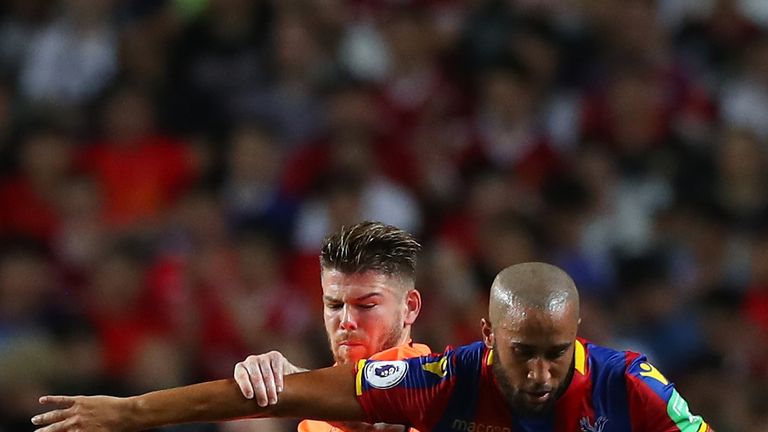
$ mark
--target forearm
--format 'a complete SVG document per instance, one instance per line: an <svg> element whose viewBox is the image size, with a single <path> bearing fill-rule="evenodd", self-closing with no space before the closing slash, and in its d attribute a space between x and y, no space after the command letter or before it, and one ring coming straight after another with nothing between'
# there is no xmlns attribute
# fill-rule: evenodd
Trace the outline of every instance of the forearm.
<svg viewBox="0 0 768 432"><path fill-rule="evenodd" d="M307 418L321 420L357 421L365 420L364 411L356 399L354 374L350 366L338 366L334 367L315 370L285 376L285 385L277 404L270 407L268 416L280 417Z"/></svg>
<svg viewBox="0 0 768 432"><path fill-rule="evenodd" d="M354 379L348 367L336 367L285 376L285 388L281 395L277 404L260 407L254 400L244 398L234 380L220 380L153 392L127 399L129 406L127 410L128 422L133 426L130 430L140 430L173 424L196 422L214 422L249 417L282 417L313 418L325 420L364 420L363 410L354 398Z"/></svg>
<svg viewBox="0 0 768 432"><path fill-rule="evenodd" d="M128 417L128 423L134 426L131 430L141 430L174 424L197 422L207 422L220 421L253 416L268 416L270 409L275 407L260 407L252 400L245 399L241 394L234 380L228 379L208 382L182 387L156 391L126 399L129 406L126 413Z"/></svg>

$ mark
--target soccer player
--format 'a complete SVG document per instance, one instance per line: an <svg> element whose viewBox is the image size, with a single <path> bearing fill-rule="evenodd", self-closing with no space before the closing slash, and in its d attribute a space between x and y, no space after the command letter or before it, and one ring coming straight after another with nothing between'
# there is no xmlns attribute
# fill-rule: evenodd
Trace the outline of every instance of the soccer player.
<svg viewBox="0 0 768 432"><path fill-rule="evenodd" d="M361 359L393 360L427 355L432 352L427 345L411 343L411 326L417 318L421 304L420 293L414 288L416 259L420 246L409 233L383 223L367 221L341 229L325 239L320 256L325 328L336 364L352 364ZM307 370L292 365L281 353L274 351L270 353L249 357L235 366L234 377L245 397L256 400L259 406L276 403L283 386L283 376ZM367 430L373 425L362 423L331 424L319 421L305 420L299 424L298 432L331 432L334 428L348 430ZM374 429L380 432L387 430L403 432L404 426L378 424Z"/></svg>
<svg viewBox="0 0 768 432"><path fill-rule="evenodd" d="M613 350L590 343L576 336L580 320L578 293L571 278L559 268L543 263L525 263L506 268L498 274L492 285L488 319L482 320L482 341L446 351L442 354L395 361L362 360L353 368L340 366L286 376L284 390L275 406L262 407L242 397L235 383L229 379L150 393L132 398L45 396L40 402L57 404L60 408L33 418L33 423L44 427L36 432L76 430L80 432L134 431L161 425L195 421L210 421L251 416L301 416L315 418L410 424L421 430L471 432L530 432L535 431L572 432L702 432L712 430L702 418L691 414L685 401L670 382L640 354Z"/></svg>

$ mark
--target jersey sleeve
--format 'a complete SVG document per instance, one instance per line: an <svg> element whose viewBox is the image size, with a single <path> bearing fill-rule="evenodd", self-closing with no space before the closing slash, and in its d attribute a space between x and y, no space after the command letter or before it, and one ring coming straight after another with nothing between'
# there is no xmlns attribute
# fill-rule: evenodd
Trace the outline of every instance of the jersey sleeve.
<svg viewBox="0 0 768 432"><path fill-rule="evenodd" d="M635 354L628 358L629 363L626 374L628 399L633 430L647 432L713 432L710 426L699 416L692 414L685 399L680 395L672 383L667 380L653 365L648 362L645 356Z"/></svg>
<svg viewBox="0 0 768 432"><path fill-rule="evenodd" d="M442 414L455 386L455 359L452 351L447 351L443 354L389 361L369 360L359 360L356 369L356 396L367 417L366 422L373 423L381 422L408 425L420 430L430 430Z"/></svg>

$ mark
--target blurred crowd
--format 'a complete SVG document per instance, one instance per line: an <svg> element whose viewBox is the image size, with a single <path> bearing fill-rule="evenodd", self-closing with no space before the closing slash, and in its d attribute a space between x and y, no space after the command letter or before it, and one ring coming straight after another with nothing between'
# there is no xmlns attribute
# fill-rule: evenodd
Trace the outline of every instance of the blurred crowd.
<svg viewBox="0 0 768 432"><path fill-rule="evenodd" d="M554 263L572 274L582 294L582 336L613 347L643 351L677 385L692 407L719 431L768 431L768 1L748 0L6 0L0 8L0 432L34 430L27 419L38 410L37 396L51 392L127 394L229 376L235 363L249 354L278 349L301 366L318 367L332 363L321 321L318 251L324 236L337 227L367 219L380 220L413 232L424 244L418 285L426 306L415 326L415 337L436 349L477 339L492 277L504 266L533 259ZM281 421L243 422L220 425L192 425L168 430L201 431L291 430L293 423Z"/></svg>

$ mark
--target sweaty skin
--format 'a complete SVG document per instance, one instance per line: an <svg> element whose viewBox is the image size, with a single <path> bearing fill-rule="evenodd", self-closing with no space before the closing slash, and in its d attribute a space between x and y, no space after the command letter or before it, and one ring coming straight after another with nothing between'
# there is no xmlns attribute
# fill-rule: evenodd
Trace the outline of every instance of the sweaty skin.
<svg viewBox="0 0 768 432"><path fill-rule="evenodd" d="M564 311L569 305L575 306L575 315L579 314L579 299L578 292L572 279L564 272L558 268L549 264L533 262L510 266L499 273L492 284L489 306L489 318L491 322L499 322L504 318L515 316L525 318L527 308L536 309L553 314Z"/></svg>
<svg viewBox="0 0 768 432"><path fill-rule="evenodd" d="M574 344L580 320L578 292L571 278L557 267L542 263L525 263L508 267L498 274L492 286L489 308L489 321L483 321L483 332L486 345L493 348L497 358L493 368L499 388L508 405L515 413L540 414L553 410L557 400L564 392L570 382L574 355Z"/></svg>

